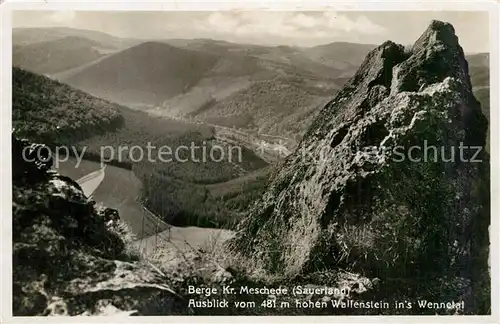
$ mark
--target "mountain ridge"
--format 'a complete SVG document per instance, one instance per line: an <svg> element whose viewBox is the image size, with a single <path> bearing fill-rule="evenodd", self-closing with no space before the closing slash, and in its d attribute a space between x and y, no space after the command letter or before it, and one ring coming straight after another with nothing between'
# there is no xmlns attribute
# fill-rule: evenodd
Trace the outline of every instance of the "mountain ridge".
<svg viewBox="0 0 500 324"><path fill-rule="evenodd" d="M18 27L12 29L12 40L13 44L25 45L30 44L63 38L69 36L80 36L103 44L108 46L111 45L116 47L125 48L132 44L136 44L141 42L131 38L123 38L99 31L73 28L67 27Z"/></svg>
<svg viewBox="0 0 500 324"><path fill-rule="evenodd" d="M284 45L274 46L239 44L222 40L200 39L153 40L153 43L170 44L177 48L196 52L210 60L215 54L217 62L202 75L185 84L180 78L165 73L161 76L154 76L154 69L169 71L169 61L181 62L176 65L191 65L189 55L184 55L186 59L182 62L175 58L186 52L179 52L169 59L167 54L163 63L160 59L154 64L146 58L132 62L130 66L120 67L119 61L111 64L123 52L119 49L116 57L109 53L94 59L85 59L78 66L55 73L46 73L51 78L68 83L94 95L137 109L146 111L156 116L179 118L189 118L202 110L206 116L214 115L208 119L196 118L201 122L221 121L224 126L246 127L248 119L236 117L232 115L220 116L220 106L239 106L238 102L230 99L251 94L263 103L274 100L272 96L253 92L252 85L271 80L288 83L313 96L318 96L318 100L310 101L311 106L316 104L320 97L328 98L352 76L364 57L376 45L345 42L335 42L309 47L286 46ZM489 116L489 74L486 54L477 54L466 57L471 63L471 75L478 98L481 102L485 114ZM289 134L278 134L270 127L264 127L264 132L271 132L276 135L301 136L303 131L309 124L309 117L306 123ZM49 60L50 65L60 70L61 61L56 52ZM103 78L99 72L101 64L105 66L115 65ZM127 80L127 75L142 81L137 84L132 80L119 84L118 80ZM22 53L23 47L15 44L14 61L16 61L16 52ZM288 127L289 122L276 126L277 131ZM294 106L294 101L284 99L285 106ZM138 71L137 66L150 66L147 71ZM144 38L140 43L147 44L152 42ZM82 37L82 31L76 31L76 37ZM44 72L45 67L41 66L37 70ZM37 57L36 53L31 53L28 57ZM72 32L65 29L64 36ZM280 122L279 116L271 116ZM27 67L38 64L26 63ZM254 129L245 129L251 133ZM42 46L43 42L34 45Z"/></svg>

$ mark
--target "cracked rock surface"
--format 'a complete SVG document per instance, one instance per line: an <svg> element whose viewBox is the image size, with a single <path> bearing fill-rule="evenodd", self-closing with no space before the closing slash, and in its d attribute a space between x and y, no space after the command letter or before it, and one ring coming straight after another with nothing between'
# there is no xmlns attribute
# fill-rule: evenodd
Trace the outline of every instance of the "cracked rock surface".
<svg viewBox="0 0 500 324"><path fill-rule="evenodd" d="M67 315L154 315L189 314L189 309L184 301L165 284L165 278L145 263L139 263L126 255L124 243L108 223L105 216L113 212L110 208L97 209L91 201L87 199L79 185L71 179L50 171L51 160L44 161L34 160L30 163L21 158L23 150L32 144L12 138L13 160L13 311L14 316Z"/></svg>
<svg viewBox="0 0 500 324"><path fill-rule="evenodd" d="M365 273L370 277L416 278L421 276L479 278L487 260L489 213L489 157L483 148L487 131L487 122L472 92L467 63L453 27L447 23L434 20L409 50L388 40L369 53L357 72L334 99L326 105L308 130L298 148L271 177L270 184L262 199L254 205L247 218L239 226L239 232L230 243L231 248L254 261L255 268L292 276L324 268L341 267ZM460 146L473 148L459 153ZM437 150L429 149L426 154L424 148L432 146Z"/></svg>

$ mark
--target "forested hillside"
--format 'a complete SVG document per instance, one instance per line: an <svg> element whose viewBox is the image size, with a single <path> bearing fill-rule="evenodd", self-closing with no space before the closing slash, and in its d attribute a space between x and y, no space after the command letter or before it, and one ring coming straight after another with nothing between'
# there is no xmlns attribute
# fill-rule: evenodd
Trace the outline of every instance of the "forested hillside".
<svg viewBox="0 0 500 324"><path fill-rule="evenodd" d="M35 139L46 144L71 144L89 137L119 128L123 125L123 119L119 112L119 106L109 102L89 95L66 85L42 76L17 68L13 68L12 73L13 85L12 108L13 127L17 135L30 139Z"/></svg>
<svg viewBox="0 0 500 324"><path fill-rule="evenodd" d="M64 78L64 82L100 97L124 104L141 103L155 104L163 101L184 91L198 82L206 72L213 68L217 61L217 57L203 53L184 50L165 44L154 42L146 42L110 56L74 74Z"/></svg>
<svg viewBox="0 0 500 324"><path fill-rule="evenodd" d="M14 47L13 54L13 65L20 67L39 74L51 74L77 67L95 60L106 55L111 51L117 50L116 49L107 47L95 41L90 40L86 38L75 36L69 36L64 38L43 42L39 42L22 46Z"/></svg>

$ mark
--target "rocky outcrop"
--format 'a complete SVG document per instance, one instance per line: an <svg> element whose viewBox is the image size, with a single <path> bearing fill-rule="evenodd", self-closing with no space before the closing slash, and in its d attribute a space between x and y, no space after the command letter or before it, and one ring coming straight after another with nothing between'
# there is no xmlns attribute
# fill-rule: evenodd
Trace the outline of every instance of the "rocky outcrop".
<svg viewBox="0 0 500 324"><path fill-rule="evenodd" d="M49 315L144 315L188 314L189 310L185 301L168 287L165 276L143 262L139 263L128 252L119 230L115 228L117 211L107 208L98 208L86 197L78 184L71 179L50 171L51 161L47 153L41 154L43 147L12 138L13 174L13 312L14 316Z"/></svg>
<svg viewBox="0 0 500 324"><path fill-rule="evenodd" d="M343 267L381 278L396 277L405 278L455 276L470 278L479 274L486 264L489 216L489 157L484 150L487 122L472 92L467 63L452 25L434 20L410 50L388 40L369 53L357 72L334 99L324 107L305 135L298 148L273 175L266 193L240 225L238 234L230 244L237 252L253 260L256 267L292 276L320 268Z"/></svg>

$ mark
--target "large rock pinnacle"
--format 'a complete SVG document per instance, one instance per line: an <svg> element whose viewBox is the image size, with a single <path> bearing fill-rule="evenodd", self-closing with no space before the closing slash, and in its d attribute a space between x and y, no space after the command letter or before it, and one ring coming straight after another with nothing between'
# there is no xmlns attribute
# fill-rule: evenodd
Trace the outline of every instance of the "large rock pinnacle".
<svg viewBox="0 0 500 324"><path fill-rule="evenodd" d="M239 234L231 244L237 251L253 260L256 267L291 276L321 268L342 267L378 276L395 274L399 277L412 277L425 274L470 276L473 268L484 261L484 248L487 244L487 228L489 223L488 154L479 148L463 148L484 145L488 124L472 92L467 64L453 26L434 20L409 50L388 40L369 53L357 72L333 100L324 107L305 135L298 148L273 175L267 191L239 227Z"/></svg>

